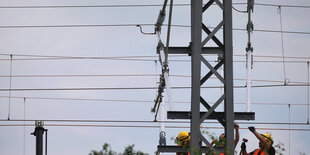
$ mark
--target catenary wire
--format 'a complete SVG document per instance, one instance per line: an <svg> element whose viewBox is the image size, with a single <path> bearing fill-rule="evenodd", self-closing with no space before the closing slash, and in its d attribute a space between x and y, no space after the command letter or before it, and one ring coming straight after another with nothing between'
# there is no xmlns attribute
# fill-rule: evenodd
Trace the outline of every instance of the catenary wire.
<svg viewBox="0 0 310 155"><path fill-rule="evenodd" d="M13 29L22 28L77 28L96 27L136 27L137 25L146 26L154 26L154 24L143 23L145 24L87 24L63 25L5 25L0 26L0 29L10 29L15 28ZM307 35L309 35L310 34L310 32L294 31L282 31L276 30L260 29L256 29L252 31L260 32L277 33L302 34ZM187 28L191 26L185 25L170 25L173 27L183 27ZM240 31L247 31L246 29L238 28L233 28L233 30ZM167 26L167 24L163 24L163 26ZM211 28L216 28L214 27L208 27Z"/></svg>
<svg viewBox="0 0 310 155"><path fill-rule="evenodd" d="M102 127L121 128L158 128L161 126L155 125L150 126L144 125L94 125L76 124L46 124L43 126L52 127ZM255 128L258 130L265 130L284 131L310 131L310 129L303 129L293 128L289 129L285 128ZM4 125L0 125L0 127L20 127L25 125L22 124L2 124ZM166 128L191 128L188 126L166 126ZM207 129L223 129L223 127L202 127L200 128ZM34 124L26 124L25 126L34 126ZM248 128L240 128L238 129L248 130Z"/></svg>
<svg viewBox="0 0 310 155"><path fill-rule="evenodd" d="M16 78L60 78L69 77L67 78L74 77L154 77L161 76L158 74L52 74L41 75L39 74L29 74L25 75L0 75L0 78L5 78L9 77ZM251 81L262 82L283 83L283 81L277 80L266 80L254 79ZM168 75L171 77L185 78L189 78L192 76L188 75L172 74ZM290 81L290 83L308 84L307 82ZM245 81L246 79L237 78L233 79L237 81ZM213 79L217 79L218 78L212 77L209 78Z"/></svg>
<svg viewBox="0 0 310 155"><path fill-rule="evenodd" d="M288 122L289 120L288 128L291 129L290 123L291 121L291 107L289 103L288 108ZM290 129L288 132L289 136L288 134L289 138L289 141L288 139L289 143L289 155L291 151L291 142L290 144L291 138L291 134Z"/></svg>
<svg viewBox="0 0 310 155"><path fill-rule="evenodd" d="M73 101L85 101L104 102L120 102L139 103L154 103L154 101L152 100L140 100L126 99L120 100L122 99L107 99L89 98L66 98L48 97L32 97L26 96L28 97L15 96L11 96L11 98L20 99L26 98L29 100L54 100ZM264 102L266 103L260 102L255 102L251 104L258 105L262 105L266 106L267 105L275 106L286 106L289 104L287 103L280 103ZM303 103L295 103L290 105L299 106L306 106L309 104ZM180 102L176 101L175 103L182 104L190 104L190 102ZM245 104L247 103L236 102L233 104ZM0 96L0 98L8 98L8 96ZM214 103L212 102L207 102L210 103Z"/></svg>
<svg viewBox="0 0 310 155"><path fill-rule="evenodd" d="M142 120L93 120L87 119L89 120L83 119L54 119L56 120L50 119L45 119L47 120L42 120L40 121L47 122L56 122L61 123L59 122L76 123L147 123L154 124L161 123L178 124L176 123L183 124L188 124L191 122L189 121L162 121ZM238 122L235 123L239 124L243 124L246 125L250 124L265 125L292 125L309 126L309 124L300 122L247 122L242 121ZM34 122L38 120L32 119L25 120L23 119L14 119L8 120L4 119L0 119L0 122ZM207 124L217 124L220 122L210 121L205 121L202 123Z"/></svg>
<svg viewBox="0 0 310 155"><path fill-rule="evenodd" d="M310 96L309 92L310 94L309 87L308 85L307 90L307 122L309 125L309 109L310 111L309 107L310 103L310 99L309 94ZM310 62L308 62L307 63L307 81L309 84L310 80L310 76L309 78L310 74L309 76L310 72L310 69L309 64Z"/></svg>
<svg viewBox="0 0 310 155"><path fill-rule="evenodd" d="M158 56L109 56L105 57L99 56L64 56L46 55L34 55L28 54L30 55L22 54L8 54L2 53L1 56L8 56L12 55L16 57L27 57L46 58L50 58L69 59L123 59L142 58L158 58ZM266 55L253 55L253 57L270 58L277 58L282 59L283 57L284 56ZM285 58L290 59L310 59L310 57L298 56L285 56ZM189 56L179 55L173 55L170 57L187 57ZM245 57L245 55L232 55L235 57ZM1 60L11 60L9 59L0 59ZM17 60L15 57L14 61ZM151 60L154 61L154 59Z"/></svg>
<svg viewBox="0 0 310 155"><path fill-rule="evenodd" d="M278 12L280 20L280 24L281 34L280 32L281 36L281 49L282 53L283 69L284 83L286 84L287 79L286 72L285 58L284 45L283 35L282 30L283 30L283 26L282 23L283 25L282 18L282 11L280 5L278 8Z"/></svg>
<svg viewBox="0 0 310 155"><path fill-rule="evenodd" d="M154 87L91 87L77 88L79 87L74 88L70 87L72 88L17 88L9 89L3 88L5 89L0 89L0 93L2 91L93 91L98 90L96 91L111 90L155 90L158 88ZM280 87L305 87L310 86L307 84L289 84L285 85L253 85L252 88L261 88ZM192 87L186 86L173 86L175 87L171 87L171 89L189 89ZM205 88L214 89L223 88L223 86L205 86L207 87L202 87L200 88ZM234 88L246 88L246 86L242 85L238 85L240 86L234 86Z"/></svg>
<svg viewBox="0 0 310 155"><path fill-rule="evenodd" d="M10 116L11 106L11 95L12 81L12 77L13 63L13 55L10 55L10 69L9 84L9 89L10 89L8 93L9 93L9 97L8 100L9 100L8 103L9 101L8 106L8 120L10 120Z"/></svg>
<svg viewBox="0 0 310 155"><path fill-rule="evenodd" d="M23 155L25 155L26 145L26 129L24 125L23 132ZM25 126L26 120L26 99L24 96L24 119L23 122Z"/></svg>
<svg viewBox="0 0 310 155"><path fill-rule="evenodd" d="M37 9L44 8L110 8L129 7L158 7L162 6L164 7L169 6L169 4L165 5L159 4L118 4L116 5L43 5L45 6L40 5L36 5L18 6L0 6L0 9L32 9L39 8ZM253 5L260 6L276 7L280 6L284 8L310 8L310 6L306 5L294 5L276 4L260 3L256 3ZM174 6L190 6L190 4L186 4L185 3L181 4L174 4ZM247 5L247 3L231 3L234 5Z"/></svg>

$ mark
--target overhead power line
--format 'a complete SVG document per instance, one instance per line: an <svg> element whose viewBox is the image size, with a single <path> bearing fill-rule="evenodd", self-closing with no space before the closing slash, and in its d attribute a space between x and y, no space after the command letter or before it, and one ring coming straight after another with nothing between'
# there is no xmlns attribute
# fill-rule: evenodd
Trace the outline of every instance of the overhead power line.
<svg viewBox="0 0 310 155"><path fill-rule="evenodd" d="M151 62L158 61L158 56L122 56L108 57L92 56L94 57L88 56L59 56L39 55L33 55L13 54L0 54L0 56L8 56L12 55L15 57L32 57L30 58L15 58L14 61L22 61L51 60L110 60L131 61L146 61ZM285 56L284 58L289 59L301 59L299 60L286 60L287 63L309 63L308 59L310 59L310 57L304 57L300 56L300 57ZM252 62L259 63L283 63L283 60L279 61L273 60L256 60ZM270 58L278 58L282 60L283 56L270 56L256 55L253 57ZM172 59L168 61L175 62L190 62L190 60L176 60ZM177 57L186 57L188 56L180 55L174 55L170 57L172 57L176 58ZM242 63L246 61L242 60L235 60L232 62L240 62ZM11 61L11 59L0 59L0 61ZM246 55L233 55L236 57L243 57ZM209 60L211 63L211 61L218 62L218 60Z"/></svg>
<svg viewBox="0 0 310 155"><path fill-rule="evenodd" d="M79 28L96 27L136 27L137 25L146 26L154 26L154 24L77 24L73 25L67 24L69 25L9 25L5 26L5 25L0 26L0 29L6 29L29 28ZM276 30L260 29L256 29L252 31L260 32L277 33L302 34L307 35L309 35L310 34L310 32L294 31L282 31ZM170 26L175 27L189 27L191 26L185 25L173 25L173 24ZM233 28L233 30L243 31L247 31L246 29L238 28ZM207 27L213 29L216 27ZM165 24L163 24L163 26L168 26Z"/></svg>
<svg viewBox="0 0 310 155"><path fill-rule="evenodd" d="M50 127L101 127L120 128L158 128L161 126L157 125L95 125L75 124L46 124L43 126ZM310 129L306 129L290 128L291 129L283 128L255 128L258 130L264 130L287 131L310 131ZM0 127L13 127L34 126L34 124L2 124ZM165 128L191 128L188 126L165 126ZM223 129L223 127L202 127L200 128L207 129ZM248 128L240 128L238 129L248 130Z"/></svg>
<svg viewBox="0 0 310 155"><path fill-rule="evenodd" d="M141 58L158 58L158 56L120 56L104 56L106 57L100 56L65 56L47 55L42 55L24 54L6 54L2 53L1 56L11 56L11 55L15 57L26 57L45 58L50 58L69 59L118 59ZM283 57L284 56L268 55L253 55L254 57L271 58L277 58L282 59ZM310 59L310 57L300 56L285 56L285 58L296 59ZM187 57L189 56L179 55L173 55L169 57ZM245 55L234 55L232 56L239 57L245 57ZM9 58L8 60L10 60ZM16 60L15 58L14 60Z"/></svg>
<svg viewBox="0 0 310 155"><path fill-rule="evenodd" d="M87 87L83 88L20 88L4 89L0 89L0 91L93 91L98 90L96 91L111 90L155 90L158 88L154 87ZM259 88L278 87L305 87L310 85L300 84L287 84L285 85L255 85L251 87L254 88ZM171 87L171 89L189 89L192 87L186 86L174 86L176 87ZM200 88L207 88L211 89L218 88L223 88L223 86L208 86ZM242 86L238 85L240 86L234 86L234 88L246 88L246 86Z"/></svg>
<svg viewBox="0 0 310 155"><path fill-rule="evenodd" d="M153 77L160 76L160 74L70 74L62 75L64 74L45 75L38 75L40 74L34 75L34 74L32 75L0 75L0 78L41 78L60 78L69 77L67 78L76 77L81 77L79 78L88 77ZM251 81L262 82L283 83L283 81L277 80L264 80L254 79ZM189 75L185 75L171 74L168 76L172 77L185 78L191 78L191 76ZM291 84L307 84L307 82L304 82L290 81ZM246 81L246 79L236 78L232 80L241 81ZM218 78L212 77L209 78L213 79L217 79Z"/></svg>
<svg viewBox="0 0 310 155"><path fill-rule="evenodd" d="M84 120L86 119L81 120L77 119L73 120L63 119L57 119L55 120L47 119L45 120L41 120L39 121L50 122L58 122L77 123L148 123L155 124L159 123L176 124L187 124L191 122L189 121L159 121L143 120ZM310 124L306 123L296 122L237 122L235 123L242 124L258 124L263 125L261 124L270 125L301 125L310 126ZM34 122L38 120L29 119L27 120L21 119L13 119L9 120L5 119L0 119L0 122ZM202 123L207 124L219 124L219 122L209 121L205 121Z"/></svg>
<svg viewBox="0 0 310 155"><path fill-rule="evenodd" d="M49 122L61 122L80 123L157 123L190 123L190 121L155 121L157 122L146 120L70 120L62 119L59 119L55 120L42 120L40 121ZM274 125L272 124L281 125L289 125L287 124L296 125L305 125L309 126L309 124L305 123L301 123L295 122L297 123L278 122L237 122L235 123L242 124L259 124ZM6 119L0 119L0 122L34 122L38 120L33 120L15 119L8 120ZM218 124L218 122L205 122L207 121L203 122L206 124L210 123L211 124Z"/></svg>
<svg viewBox="0 0 310 155"><path fill-rule="evenodd" d="M91 102L89 101L100 102L119 102L124 103L122 102L135 103L154 103L154 101L152 100L142 100L124 99L108 99L90 98L66 98L48 97L36 97L22 96L24 97L18 96L11 96L11 98L19 99L38 100L53 100L72 101L84 101ZM261 102L255 102L251 104L257 105L261 105L268 106L268 105L273 106L287 106L288 104L296 106L307 106L308 104L297 103L291 104L293 103L283 103ZM173 103L186 104L190 104L190 102L181 102L176 101ZM235 102L234 104L247 104L245 103ZM0 98L8 98L8 96L0 96ZM212 104L215 102L209 102L208 103Z"/></svg>
<svg viewBox="0 0 310 155"><path fill-rule="evenodd" d="M0 6L0 9L35 9L56 8L120 8L127 7L125 8L131 7L135 7L133 8L140 7L160 7L164 5L160 4L116 4L114 5L43 5L45 6L35 5L17 6ZM256 3L253 5L260 6L277 7L279 6L289 8L310 8L310 6L306 5L294 5L276 4L260 3ZM174 4L172 5L177 7L180 6L190 6L190 4L186 4L184 3L182 4ZM247 3L233 3L233 5L247 5ZM170 6L168 3L166 6Z"/></svg>

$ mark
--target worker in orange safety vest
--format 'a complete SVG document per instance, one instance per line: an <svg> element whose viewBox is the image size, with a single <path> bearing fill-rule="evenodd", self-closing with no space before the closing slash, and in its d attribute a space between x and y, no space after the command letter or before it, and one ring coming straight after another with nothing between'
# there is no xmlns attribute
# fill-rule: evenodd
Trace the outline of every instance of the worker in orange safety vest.
<svg viewBox="0 0 310 155"><path fill-rule="evenodd" d="M249 153L248 154L246 150L246 146L243 142L241 146L241 151L242 155L275 155L275 150L273 146L273 139L271 135L269 134L261 134L256 131L255 127L251 126L252 127L248 127L251 132L256 136L259 141L259 149L255 149L255 150Z"/></svg>
<svg viewBox="0 0 310 155"><path fill-rule="evenodd" d="M190 140L190 133L186 131L181 131L178 135L178 137L176 139L176 143L180 146L184 147L185 148L189 148ZM188 152L178 152L175 154L180 155L190 155L190 153Z"/></svg>
<svg viewBox="0 0 310 155"><path fill-rule="evenodd" d="M218 140L216 139L214 139L211 143L212 146L213 144L215 148L225 149L225 140L226 136L224 132L223 134L220 135ZM235 124L235 135L234 144L234 148L235 148L239 141L239 126L236 122ZM220 155L224 155L224 153L220 153Z"/></svg>

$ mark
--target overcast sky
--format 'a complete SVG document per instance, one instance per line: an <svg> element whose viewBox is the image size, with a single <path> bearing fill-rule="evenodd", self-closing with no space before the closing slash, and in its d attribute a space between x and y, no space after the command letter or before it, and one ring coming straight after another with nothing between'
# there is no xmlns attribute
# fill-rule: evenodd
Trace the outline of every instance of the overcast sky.
<svg viewBox="0 0 310 155"><path fill-rule="evenodd" d="M145 32L153 32L156 20L163 1L153 0L146 1L132 0L98 0L84 1L80 0L52 1L31 0L27 1L8 0L0 2L0 104L0 120L7 120L9 114L11 120L112 120L112 122L96 122L92 123L74 122L44 122L48 131L48 154L67 154L84 155L93 150L100 150L105 142L110 143L114 151L121 152L127 145L135 144L136 149L152 154L157 150L159 129L157 123L152 123L154 116L150 111L157 93L157 89L71 90L35 90L11 91L11 99L8 98L10 85L10 69L12 67L11 89L86 88L126 88L157 87L159 77L153 75L161 72L156 52L157 38L153 35L143 35L135 25L140 24L151 24L142 26ZM284 85L284 79L288 79L289 83L305 85L308 81L308 73L307 62L310 58L309 50L310 36L310 24L309 20L310 8L296 7L283 7L256 5L253 14L254 31L252 35L252 43L254 50L253 85ZM261 133L271 133L276 144L283 143L286 150L285 154L298 154L302 152L309 154L310 150L309 146L310 142L309 125L281 125L277 123L307 123L309 116L308 101L309 89L305 86L271 87L252 88L252 103L251 111L255 112L255 120L249 123L272 123L267 125L254 124ZM35 137L31 134L34 130L34 121L25 122L29 126L23 127L24 122L17 121L0 121L0 154L11 155L28 155L35 154ZM247 31L233 30L234 60L234 86L246 86L245 48L247 44ZM170 78L172 86L190 86L190 58L186 55L177 56L169 55ZM190 41L190 27L172 27L170 46L188 46ZM176 110L190 110L190 89L174 89L172 93ZM190 26L190 6L174 6L172 24ZM202 16L206 26L215 27L221 19L222 12L217 6L213 6ZM167 144L174 145L173 138L182 130L189 130L189 123L166 123L177 128L166 128ZM244 112L246 99L246 90L242 88L234 88L235 112ZM258 147L258 141L246 128L252 124L240 124L240 139L249 138L247 150L253 150ZM136 5L158 4L160 6L128 7L91 7L5 8L5 6L92 6L115 5ZM310 6L310 2L306 0L262 0L256 3L284 5ZM247 14L233 11L233 28L245 29L247 21ZM202 90L202 95L208 102L214 103L222 91L216 87ZM201 129L218 137L224 129ZM211 80L203 86L220 86L219 80ZM268 32L259 30L281 31L280 12L282 17L283 45L280 32ZM218 123L205 123L202 127L220 127ZM215 66L216 56L205 56ZM238 10L246 10L246 5L233 5ZM165 43L167 27L163 27L162 39ZM102 125L96 127L70 126L68 125ZM191 1L179 0L176 4L189 4ZM150 121L143 123L114 121ZM306 129L309 131L287 130L290 129ZM82 57L83 59L71 59L67 57ZM222 39L221 30L216 36ZM240 150L241 139L236 150ZM245 3L246 0L232 1ZM12 65L9 55L13 55ZM221 105L216 111L223 110ZM61 56L56 58L43 56ZM114 57L119 59L103 59ZM213 46L214 42L207 45Z"/></svg>

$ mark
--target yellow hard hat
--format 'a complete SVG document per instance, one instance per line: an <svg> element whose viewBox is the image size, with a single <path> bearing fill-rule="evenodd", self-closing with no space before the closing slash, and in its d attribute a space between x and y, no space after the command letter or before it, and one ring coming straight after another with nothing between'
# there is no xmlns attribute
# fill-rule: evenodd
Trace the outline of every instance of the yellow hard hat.
<svg viewBox="0 0 310 155"><path fill-rule="evenodd" d="M190 136L189 132L185 131L181 131L178 135L177 140L181 142L186 142L190 140Z"/></svg>
<svg viewBox="0 0 310 155"><path fill-rule="evenodd" d="M273 139L271 135L266 133L265 134L261 134L266 140L271 146L273 143Z"/></svg>

